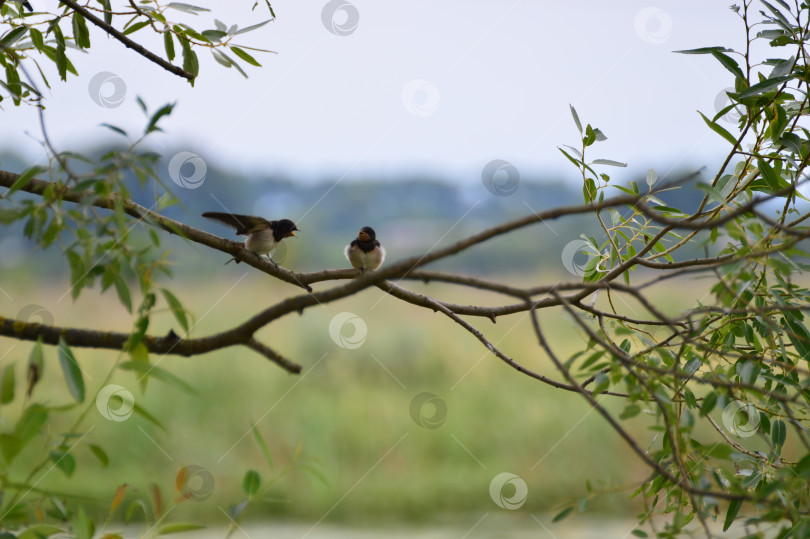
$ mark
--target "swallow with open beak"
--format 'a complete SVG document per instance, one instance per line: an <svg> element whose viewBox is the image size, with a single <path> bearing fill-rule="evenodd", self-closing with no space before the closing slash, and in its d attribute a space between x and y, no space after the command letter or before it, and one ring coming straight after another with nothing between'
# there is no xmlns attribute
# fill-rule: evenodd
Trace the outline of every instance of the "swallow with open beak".
<svg viewBox="0 0 810 539"><path fill-rule="evenodd" d="M284 238L295 236L295 231L299 230L293 222L288 219L274 220L270 221L260 217L220 212L204 212L202 216L230 226L236 229L236 234L246 236L244 243L245 248L258 256L267 255L269 260L275 264L270 255L275 248L279 245ZM233 258L227 262L234 260L239 263L237 259Z"/></svg>
<svg viewBox="0 0 810 539"><path fill-rule="evenodd" d="M375 270L380 267L384 260L385 256L385 250L377 239L374 229L368 226L364 226L359 232L357 238L347 245L344 251L345 256L354 268L364 270Z"/></svg>

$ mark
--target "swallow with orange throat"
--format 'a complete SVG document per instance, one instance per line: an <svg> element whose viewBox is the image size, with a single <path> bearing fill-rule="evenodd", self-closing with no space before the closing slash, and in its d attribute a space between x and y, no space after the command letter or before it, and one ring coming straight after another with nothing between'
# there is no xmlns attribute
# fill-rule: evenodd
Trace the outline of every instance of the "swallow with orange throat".
<svg viewBox="0 0 810 539"><path fill-rule="evenodd" d="M277 265L271 258L272 251L278 247L283 239L296 236L294 231L299 231L294 222L288 219L274 220L268 220L260 217L220 212L205 212L201 216L230 226L236 230L236 234L245 236L244 247L259 257L266 255L269 260ZM238 259L234 258L225 263L235 260L238 264Z"/></svg>
<svg viewBox="0 0 810 539"><path fill-rule="evenodd" d="M379 268L385 259L385 250L376 238L376 234L373 228L369 226L365 226L359 230L357 238L347 245L344 251L345 256L354 268L362 270L375 270Z"/></svg>

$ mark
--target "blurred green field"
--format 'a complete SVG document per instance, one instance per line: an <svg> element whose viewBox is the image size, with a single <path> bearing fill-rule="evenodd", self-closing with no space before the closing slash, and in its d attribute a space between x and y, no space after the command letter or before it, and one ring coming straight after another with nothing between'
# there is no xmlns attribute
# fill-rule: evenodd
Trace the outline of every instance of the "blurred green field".
<svg viewBox="0 0 810 539"><path fill-rule="evenodd" d="M48 470L39 485L101 500L97 510L103 515L119 484L128 483L147 497L151 483L159 486L165 500L171 499L175 475L182 466L199 465L212 473L215 483L210 499L178 505L170 520L188 518L222 524L228 521L221 509L241 500L241 479L248 469L257 469L265 482L286 465L300 444L302 453L317 460L317 474L299 468L280 479L267 501L249 509L246 518L368 522L383 521L441 521L481 511L501 511L489 496L490 481L501 472L513 472L528 483L528 499L520 512L549 513L571 499L587 495L585 480L590 479L595 489L610 492L592 499L589 509L633 518L637 508L626 496L649 475L623 442L579 396L536 382L501 362L469 334L441 315L401 302L374 288L351 298L283 318L260 332L259 338L305 368L300 376L290 375L248 349L239 347L192 358L151 356L150 360L195 387L196 397L153 378L142 394L135 373L117 371L109 382L129 388L138 403L165 425L165 431L134 414L122 423L106 420L95 408L95 395L119 355L109 351L74 349L86 377L89 413L81 427L89 433L73 451L78 463L73 480L67 480L59 469ZM214 281L187 277L175 292L196 318L192 334L200 337L239 322L289 294L297 294L296 288L232 264ZM54 324L127 330L131 319L111 292L101 296L86 291L74 304L66 294L67 283L55 283L47 289L36 289L23 284L1 283L16 300L7 311L38 303L54 315ZM471 318L502 350L527 367L558 379L553 364L538 347L527 316L520 314L492 321ZM584 340L561 310L541 312L541 322L564 358L583 346ZM341 348L329 337L330 320L340 312L352 312L364 320L368 329L366 340L356 349ZM70 403L54 349L47 346L45 374L33 397L52 406ZM431 391L447 404L446 421L434 430L416 425L409 410L415 395ZM452 301L496 304L504 298L443 285L406 285ZM17 380L24 380L29 344L0 338L1 362L17 361ZM672 310L700 298L700 285L672 286L661 301ZM7 476L19 480L41 447L31 447L15 461ZM266 441L276 463L269 471L249 430L254 423ZM13 404L0 408L3 429L13 425L24 401L20 390ZM168 311L154 317L149 333L162 334L175 325ZM642 413L630 427L652 446L655 434L644 429L649 419ZM102 446L111 458L105 469L85 446L85 441ZM56 433L70 426L76 411L57 415L49 426ZM621 405L603 397L610 410L619 411ZM423 413L429 417L434 411L428 404ZM512 281L537 279L528 275Z"/></svg>

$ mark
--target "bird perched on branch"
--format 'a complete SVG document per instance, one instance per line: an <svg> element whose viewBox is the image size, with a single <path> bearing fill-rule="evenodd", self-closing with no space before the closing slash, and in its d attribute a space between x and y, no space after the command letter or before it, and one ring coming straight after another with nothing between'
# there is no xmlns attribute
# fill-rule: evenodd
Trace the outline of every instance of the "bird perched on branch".
<svg viewBox="0 0 810 539"><path fill-rule="evenodd" d="M271 262L276 263L269 256L284 238L295 236L295 231L299 230L293 222L288 219L274 220L270 221L261 217L219 212L204 212L202 216L225 224L236 229L236 234L246 236L244 243L245 248L260 257L266 254ZM238 259L234 258L227 262L234 260L239 263Z"/></svg>
<svg viewBox="0 0 810 539"><path fill-rule="evenodd" d="M377 239L374 229L368 226L365 226L359 230L358 237L345 247L344 254L354 268L364 270L376 270L383 263L385 256L385 250Z"/></svg>

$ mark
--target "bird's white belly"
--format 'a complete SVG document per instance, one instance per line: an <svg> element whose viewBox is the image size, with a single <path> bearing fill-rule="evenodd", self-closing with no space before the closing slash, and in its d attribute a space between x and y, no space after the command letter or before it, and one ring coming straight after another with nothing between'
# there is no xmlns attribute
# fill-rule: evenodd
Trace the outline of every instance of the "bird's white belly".
<svg viewBox="0 0 810 539"><path fill-rule="evenodd" d="M277 246L278 242L276 242L270 229L263 229L247 236L244 243L245 244L245 248L260 255L268 254Z"/></svg>

